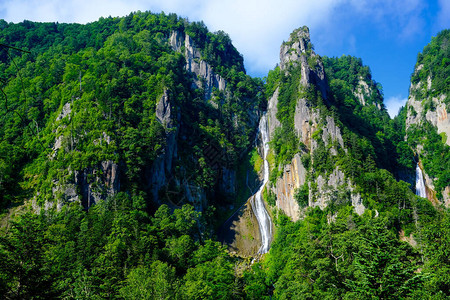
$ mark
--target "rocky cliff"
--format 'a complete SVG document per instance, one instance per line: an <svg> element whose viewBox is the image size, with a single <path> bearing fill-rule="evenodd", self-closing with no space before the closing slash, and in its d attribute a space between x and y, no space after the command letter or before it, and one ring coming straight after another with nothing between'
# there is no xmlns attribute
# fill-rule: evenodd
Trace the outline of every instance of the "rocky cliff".
<svg viewBox="0 0 450 300"><path fill-rule="evenodd" d="M182 33L177 31L173 31L169 39L170 44L173 50L182 53L184 48L184 56L186 60L186 70L194 75L193 80L193 88L200 88L204 90L204 94L205 100L210 100L213 93L213 89L217 89L220 91L225 91L226 85L226 80L214 72L210 64L202 59L201 51L196 47L192 38L186 33Z"/></svg>
<svg viewBox="0 0 450 300"><path fill-rule="evenodd" d="M447 94L442 94L434 96L430 96L425 99L419 96L424 92L418 93L418 91L425 90L425 93L431 90L432 79L429 75L426 82L421 81L416 84L411 84L407 106L406 130L415 124L420 126L424 121L428 121L436 128L437 132L443 136L443 141L450 146L450 121L449 117L450 111L446 102ZM416 67L415 72L419 72L423 67L423 64ZM423 105L427 103L428 109Z"/></svg>
<svg viewBox="0 0 450 300"><path fill-rule="evenodd" d="M323 99L327 99L328 97L329 90L325 75L324 67L318 55L314 52L312 44L310 40L309 28L305 26L292 32L287 42L283 43L280 48L280 70L287 70L291 66L300 66L301 68L300 84L306 87L313 85L321 92Z"/></svg>
<svg viewBox="0 0 450 300"><path fill-rule="evenodd" d="M280 49L280 70L287 77L296 75L290 74L292 68L300 68L298 78L293 80L299 84L293 117L293 128L299 142L306 147L296 153L289 164L281 165L272 165L272 169L282 170L281 174L272 185L272 190L276 196L276 206L280 209L294 221L300 218L302 210L294 196L301 186L307 183L309 197L307 206L324 208L332 201L337 201L337 190L347 190L346 200L352 202L358 214L362 214L365 208L362 204L361 196L357 193L353 193L353 185L337 167L326 174L321 174L312 178L312 171L309 166L305 167L302 162L301 156L312 157L319 147L325 147L328 155L336 157L339 151L348 152L345 148L341 130L332 116L324 116L316 105L314 97L321 97L324 102L330 102L330 91L321 58L314 52L310 39L309 30L306 26L294 31L287 42L283 43ZM282 123L277 117L279 109L280 85L270 98L268 102L269 132L272 139L277 128L283 127ZM318 91L319 96L309 93L305 91ZM360 97L364 100L366 93L360 91Z"/></svg>
<svg viewBox="0 0 450 300"><path fill-rule="evenodd" d="M406 128L406 139L415 152L424 175L428 199L435 205L441 201L446 206L450 206L450 187L448 173L450 166L450 121L449 117L450 109L448 85L449 67L445 68L450 52L447 46L449 35L449 31L443 31L428 44L418 57L418 61L411 77L411 83L408 100L406 106L407 112L405 124Z"/></svg>

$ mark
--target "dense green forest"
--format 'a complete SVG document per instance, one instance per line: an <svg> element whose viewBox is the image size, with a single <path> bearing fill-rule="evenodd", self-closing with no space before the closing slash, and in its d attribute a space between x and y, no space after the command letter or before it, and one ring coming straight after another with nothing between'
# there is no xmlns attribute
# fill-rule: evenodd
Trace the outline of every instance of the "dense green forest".
<svg viewBox="0 0 450 300"><path fill-rule="evenodd" d="M415 195L413 181L403 174L414 176L417 143L424 144L422 158L425 171L437 179L436 188L439 193L449 183L448 160L450 151L432 126L406 130L407 111L403 108L396 118L390 119L384 106L381 85L373 80L369 68L358 58L347 56L336 58L311 56L312 45L307 47L307 63L313 70L322 63L328 86L328 99L312 84L306 88L299 84L303 66L292 64L286 71L277 66L264 80L246 75L242 58L225 32L210 33L202 22L190 22L173 14L137 12L122 18L103 18L87 25L25 22L14 24L0 20L0 89L0 206L2 219L0 237L0 296L6 299L410 299L445 299L450 297L450 217L448 209ZM277 88L279 92L277 117L281 122L270 141L271 159L270 179L273 184L283 173L283 167L298 153L307 173L307 183L294 195L302 211L302 218L294 223L277 207L273 191L263 191L276 228L270 251L263 256L241 257L216 240L217 229L228 216L253 193L249 183L261 169L262 160L257 156L258 120ZM449 39L445 30L418 56L418 63L426 65L411 77L415 84L433 73L433 93L448 94L443 76L450 60L448 49L439 46ZM211 99L205 99L206 79L188 72L185 44L178 51L169 43L174 33L191 38L201 55L193 60L204 62L227 83L225 88L212 87ZM328 178L336 168L340 169L355 189L337 189L326 208L308 207L308 200L316 189L319 176ZM311 138L315 144L314 150L300 140L293 129L295 107L301 97L320 120ZM322 140L321 136L326 118L332 118L342 133L343 145ZM365 210L362 215L357 214L352 205L351 193L360 193ZM156 172L159 179L166 178L156 195L152 191ZM166 100L165 115L169 120L162 121L157 112ZM223 188L231 182L234 188Z"/></svg>

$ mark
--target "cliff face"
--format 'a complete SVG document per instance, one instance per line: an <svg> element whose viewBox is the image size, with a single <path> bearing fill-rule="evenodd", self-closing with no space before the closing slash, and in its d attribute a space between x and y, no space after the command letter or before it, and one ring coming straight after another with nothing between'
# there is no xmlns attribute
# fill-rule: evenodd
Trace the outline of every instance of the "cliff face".
<svg viewBox="0 0 450 300"><path fill-rule="evenodd" d="M300 218L300 212L301 214L300 206L294 198L295 191L299 188L306 183L306 176L307 172L300 160L300 155L296 154L292 160L291 164L285 165L283 172L282 177L277 179L274 189L277 198L276 205L288 216L295 222Z"/></svg>
<svg viewBox="0 0 450 300"><path fill-rule="evenodd" d="M183 175L188 171L192 172L195 170L186 170L184 166L178 166L182 172L174 173L173 166L175 160L185 160L187 157L180 158L178 153L180 138L184 141L191 139L184 130L180 137L181 126L187 121L174 109L175 104L168 90L164 92L156 107L156 118L164 126L166 134L166 145L163 153L158 156L151 167L147 168L146 173L148 180L148 186L151 190L153 198L159 204L161 200L161 191L171 185L181 192L183 199L192 204L199 210L203 210L208 204L207 199L215 195L236 196L237 177L235 167L228 162L226 150L219 145L211 144L207 142L197 146L204 156L206 164L212 166L214 171L218 176L214 191L208 190L192 181L192 176ZM223 104L233 97L233 87L228 85L223 77L214 72L214 68L203 59L202 50L198 48L193 39L186 32L173 31L168 39L168 43L173 50L183 55L185 60L185 69L191 83L190 89L202 92L205 105L210 106L210 113L223 115ZM256 107L249 106L245 112L234 113L230 115L233 125L233 129L237 131L241 130L241 124L245 120L249 127L256 127L259 117L259 112ZM238 99L242 101L254 102L250 99ZM208 138L208 134L203 134L203 138ZM220 98L219 102L214 98Z"/></svg>
<svg viewBox="0 0 450 300"><path fill-rule="evenodd" d="M424 48L423 53L419 54L416 66L411 78L411 83L408 100L406 106L407 111L406 120L406 139L413 149L417 156L424 175L428 199L434 204L439 204L439 199L445 206L450 207L450 186L447 173L450 166L450 124L449 115L450 109L448 85L445 79L450 75L445 63L450 54L447 46L449 35L449 31L443 31Z"/></svg>
<svg viewBox="0 0 450 300"><path fill-rule="evenodd" d="M280 70L287 70L290 65L300 65L301 71L300 84L306 87L313 84L322 94L323 99L327 99L329 90L325 75L324 67L318 55L313 51L313 47L310 38L309 29L305 26L292 32L287 42L283 43L280 48Z"/></svg>
<svg viewBox="0 0 450 300"><path fill-rule="evenodd" d="M119 165L115 162L111 160L104 160L94 166L76 170L74 170L70 167L60 170L62 175L52 181L51 192L53 196L52 199L45 199L44 206L45 209L55 208L59 211L64 204L72 202L79 202L85 209L89 209L93 205L99 201L115 195L120 191L120 172ZM51 153L49 155L49 161L58 161L58 152L73 152L82 142L79 137L74 137L71 129L67 134L67 128L72 126L71 122L75 112L72 112L73 101L65 104L62 108L53 125L53 130L57 136L53 144ZM93 140L92 144L96 146L103 144L110 145L111 141L111 137L106 134L106 132L102 132L101 136ZM36 202L36 196L33 202L33 206L36 211L40 211L40 207Z"/></svg>
<svg viewBox="0 0 450 300"><path fill-rule="evenodd" d="M226 87L226 80L214 72L212 67L206 62L202 58L200 50L195 45L193 40L188 34L184 34L177 31L173 31L169 39L170 44L173 50L182 53L183 50L182 45L184 46L184 54L186 61L186 70L194 75L193 80L194 78L193 87L196 88L202 88L205 92L204 96L206 101L211 99L214 87L220 91L224 91Z"/></svg>
<svg viewBox="0 0 450 300"><path fill-rule="evenodd" d="M311 95L300 91L313 90L317 90L325 103L330 101L330 91L325 74L324 66L319 56L313 51L308 28L304 27L293 32L288 41L282 44L280 51L280 70L287 76L295 76L289 73L292 67L300 68L298 82L300 92L295 103L295 111L293 115L293 128L298 139L306 148L294 155L289 165L271 166L282 170L281 174L272 185L272 189L276 196L276 205L295 222L301 217L302 210L294 196L304 184L308 185L309 195L308 206L318 206L323 209L332 201L336 201L335 193L339 189L348 191L348 201L352 202L358 214L362 214L365 210L359 193L354 193L351 181L345 177L344 173L336 167L333 171L327 174L321 174L316 178L311 178L311 171L302 164L301 156L312 157L316 150L323 144L327 149L327 155L337 156L340 149L346 154L341 131L332 116L322 116L319 108L315 107L312 103ZM280 87L278 87L268 102L269 132L272 139L276 130L283 125L277 117L279 107Z"/></svg>
<svg viewBox="0 0 450 300"><path fill-rule="evenodd" d="M150 167L146 171L146 176L149 180L148 184L155 202L159 203L159 191L168 183L168 179L167 179L172 171L173 160L177 157L177 144L176 140L178 135L178 127L174 125L179 122L179 117L177 121L177 116L172 113L173 110L168 89L167 91L166 89L157 104L156 109L156 119L163 125L165 132L165 138L166 144L163 153L159 155Z"/></svg>
<svg viewBox="0 0 450 300"><path fill-rule="evenodd" d="M421 81L416 84L411 84L410 91L410 96L407 103L407 109L406 130L415 124L420 126L425 120L431 123L436 129L438 133L444 135L445 143L450 146L450 126L449 111L445 102L447 95L445 94L441 94L437 96L431 96L426 100L432 103L429 104L430 108L426 109L423 104L424 99L417 95L417 91L425 89L428 91L431 90L431 78L430 75L427 79L426 83ZM416 72L423 68L423 65L418 65L415 71Z"/></svg>
<svg viewBox="0 0 450 300"><path fill-rule="evenodd" d="M92 50L83 67L75 64L65 66L65 62L84 54L83 45L55 62L61 71L51 92L45 91L45 98L52 99L46 111L46 121L32 123L41 134L33 143L42 143L42 136L46 134L41 157L27 171L25 184L32 194L36 211L40 207L60 209L67 202L79 202L86 210L98 202L115 196L120 192L142 194L152 210L164 202L174 208L189 202L200 212L212 204L222 208L236 204L239 192L237 169L254 142L260 111L262 83L247 76L243 67L243 60L225 33L211 33L201 24L191 24L187 21L178 26L151 26L147 28L129 28L125 33L102 36L100 49ZM193 38L187 33L202 32ZM229 84L224 77L231 79ZM35 114L42 116L44 111Z"/></svg>

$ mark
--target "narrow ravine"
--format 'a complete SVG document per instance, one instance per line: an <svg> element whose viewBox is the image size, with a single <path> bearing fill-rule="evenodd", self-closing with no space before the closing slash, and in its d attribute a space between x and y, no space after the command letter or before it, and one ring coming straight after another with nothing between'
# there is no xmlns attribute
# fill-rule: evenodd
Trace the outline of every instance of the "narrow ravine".
<svg viewBox="0 0 450 300"><path fill-rule="evenodd" d="M259 130L261 135L261 139L263 152L264 165L263 174L263 183L251 200L251 205L254 213L257 219L260 231L261 237L261 246L259 250L258 249L258 254L263 254L269 251L272 234L272 222L270 217L266 209L261 195L264 188L269 179L269 165L266 157L268 153L269 149L269 143L268 131L267 116L264 114L261 118L259 125Z"/></svg>
<svg viewBox="0 0 450 300"><path fill-rule="evenodd" d="M416 195L425 198L427 197L426 192L423 176L423 175L418 163L417 162L416 169Z"/></svg>

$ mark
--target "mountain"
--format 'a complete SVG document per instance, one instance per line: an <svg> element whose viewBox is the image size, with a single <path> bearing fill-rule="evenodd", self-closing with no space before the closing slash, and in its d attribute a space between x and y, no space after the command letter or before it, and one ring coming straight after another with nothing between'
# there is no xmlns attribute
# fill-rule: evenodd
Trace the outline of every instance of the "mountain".
<svg viewBox="0 0 450 300"><path fill-rule="evenodd" d="M409 145L417 155L419 164L425 175L427 191L427 198L434 203L443 202L447 208L450 204L450 176L448 171L450 167L450 139L450 122L448 115L450 108L449 89L450 79L450 48L449 44L450 30L444 30L432 39L431 43L425 47L423 53L419 54L417 63L411 79L410 95L406 107L407 111L406 122L406 127Z"/></svg>
<svg viewBox="0 0 450 300"><path fill-rule="evenodd" d="M16 24L0 21L2 91L0 129L0 206L3 210L0 240L0 295L8 299L46 298L207 299L375 298L444 298L450 296L449 263L450 235L448 204L448 77L448 31L441 32L420 54L412 77L409 102L396 118L390 119L384 106L382 88L359 57L322 57L315 52L307 26L294 30L280 48L280 63L262 80L245 74L243 59L225 32L210 33L202 22L190 22L173 14L137 12L122 18L103 18L87 25L25 22ZM415 195L416 163L423 169L428 199Z"/></svg>

